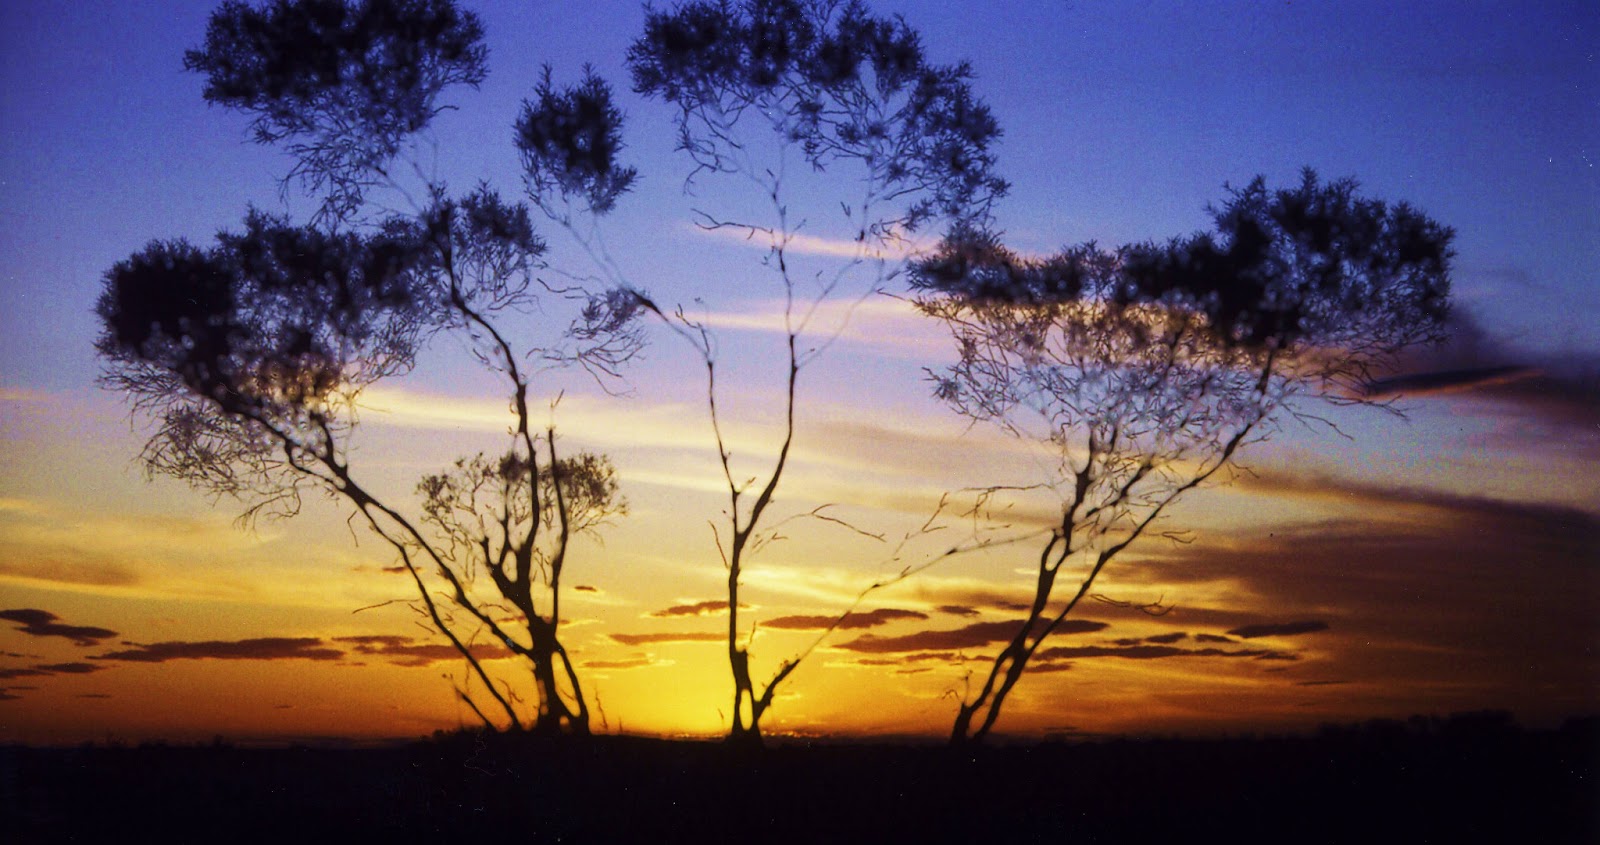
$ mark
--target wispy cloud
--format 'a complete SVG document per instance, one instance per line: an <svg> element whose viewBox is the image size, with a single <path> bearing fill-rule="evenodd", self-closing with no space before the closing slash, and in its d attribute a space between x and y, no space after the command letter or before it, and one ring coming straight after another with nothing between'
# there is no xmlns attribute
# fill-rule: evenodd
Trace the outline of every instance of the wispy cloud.
<svg viewBox="0 0 1600 845"><path fill-rule="evenodd" d="M989 431L965 432L957 420L932 428L915 419L862 420L860 408L809 401L802 410L801 439L794 449L783 492L785 501L816 503L835 502L884 509L925 519L948 487L986 479L997 472L1021 465L1028 472L1039 456L1025 444ZM618 472L623 485L649 485L699 493L726 493L726 482L718 473L710 424L703 405L575 396L565 398L556 412L557 435L588 448L627 455ZM442 431L464 427L483 432L504 432L513 421L500 398L450 396L390 387L375 387L364 394L368 423ZM724 420L726 444L734 457L736 474L766 472L765 456L772 455L782 440L781 421L756 414ZM958 481L927 478L929 455L945 456L940 466L951 478L971 470ZM1015 519L1032 518L1033 514L1016 512Z"/></svg>
<svg viewBox="0 0 1600 845"><path fill-rule="evenodd" d="M801 335L803 348L811 348L828 339L869 349L892 358L920 361L936 361L952 355L954 345L947 331L935 321L919 313L909 301L885 294L869 294L864 297L842 297L792 306L782 300L771 299L748 302L735 309L686 312L687 317L711 329L781 335L793 329Z"/></svg>
<svg viewBox="0 0 1600 845"><path fill-rule="evenodd" d="M1416 690L1435 697L1437 707L1466 706L1487 697L1536 712L1580 710L1600 692L1600 656L1570 644L1600 638L1600 515L1568 506L1279 474L1241 480L1252 491L1334 499L1348 506L1331 519L1200 541L1188 547L1146 547L1136 565L1141 577L1177 597L1178 606L1167 618L1173 623L1209 628L1194 639L1220 647L1241 638L1313 635L1304 644L1324 669L1399 697ZM1230 584L1211 605L1186 603L1184 596L1209 584Z"/></svg>
<svg viewBox="0 0 1600 845"><path fill-rule="evenodd" d="M45 509L37 502L31 500L11 497L0 497L0 514L15 514L38 515L44 513Z"/></svg>
<svg viewBox="0 0 1600 845"><path fill-rule="evenodd" d="M1325 622L1314 620L1307 620L1283 623L1270 623L1242 626L1228 630L1227 634L1244 639L1253 639L1263 637L1277 637L1292 636L1329 630L1329 625Z"/></svg>
<svg viewBox="0 0 1600 845"><path fill-rule="evenodd" d="M648 616L656 618L665 618L695 616L710 616L727 614L728 602L724 598L712 600L674 605L649 613ZM741 602L741 608L748 607Z"/></svg>
<svg viewBox="0 0 1600 845"><path fill-rule="evenodd" d="M706 443L703 406L681 402L650 404L638 401L603 399L569 394L545 419L543 412L535 411L534 426L553 422L559 435L565 431L588 442L664 448L704 447ZM375 385L362 392L359 404L365 422L424 429L508 432L517 421L504 395L475 396L447 395L388 385ZM618 401L626 402L626 413L618 413Z"/></svg>
<svg viewBox="0 0 1600 845"><path fill-rule="evenodd" d="M1374 396L1421 396L1444 395L1482 400L1493 405L1492 414L1520 413L1566 429L1569 436L1587 441L1591 454L1600 454L1600 358L1590 351L1528 353L1496 338L1470 313L1459 309L1451 318L1448 341L1437 347L1418 350L1407 357L1398 373L1373 381L1367 391Z"/></svg>
<svg viewBox="0 0 1600 845"><path fill-rule="evenodd" d="M845 608L858 598L862 590L872 582L872 576L840 567L753 566L745 570L744 584L756 590L803 605Z"/></svg>
<svg viewBox="0 0 1600 845"><path fill-rule="evenodd" d="M0 386L0 402L35 403L41 403L49 401L52 397L47 393L31 389L6 387Z"/></svg>
<svg viewBox="0 0 1600 845"><path fill-rule="evenodd" d="M773 618L762 623L763 627L794 630L823 630L834 624L837 619L839 630L853 630L877 627L897 621L910 620L927 620L928 614L917 611L893 608L879 608L869 611L859 611L848 614L841 621L838 616L816 615L796 615Z"/></svg>
<svg viewBox="0 0 1600 845"><path fill-rule="evenodd" d="M0 582L32 588L129 598L178 599L303 607L359 607L386 600L393 586L372 576L372 552L339 542L305 545L301 534L275 525L242 530L224 512L189 515L166 513L105 513L48 502L12 500L0 512Z"/></svg>
<svg viewBox="0 0 1600 845"><path fill-rule="evenodd" d="M586 669L599 670L624 670L657 666L672 665L673 661L659 659L647 656L609 660L590 660L582 662L582 667Z"/></svg>
<svg viewBox="0 0 1600 845"><path fill-rule="evenodd" d="M145 644L129 643L133 648L92 656L98 660L149 663L156 663L183 659L262 660L301 659L324 661L336 660L345 657L344 651L330 647L319 638L295 638L267 637L225 641L171 641Z"/></svg>
<svg viewBox="0 0 1600 845"><path fill-rule="evenodd" d="M924 651L898 655L891 657L859 657L844 666L893 666L905 664L928 663L958 663L966 661L976 662L986 660L984 656L953 651L937 652Z"/></svg>
<svg viewBox="0 0 1600 845"><path fill-rule="evenodd" d="M1380 396L1393 394L1410 396L1456 393L1511 384L1542 376L1541 371L1532 367L1516 365L1500 365L1417 372L1377 379L1367 385L1367 395Z"/></svg>
<svg viewBox="0 0 1600 845"><path fill-rule="evenodd" d="M139 573L127 565L107 560L53 556L47 557L42 556L33 558L0 560L0 575L33 581L92 586L125 587L140 583L142 579Z"/></svg>
<svg viewBox="0 0 1600 845"><path fill-rule="evenodd" d="M57 675L84 675L103 670L106 666L81 662L65 662L67 663L40 664L29 667L16 667L0 668L0 680L6 680L25 677L47 677ZM33 689L33 687L11 687L11 689Z"/></svg>
<svg viewBox="0 0 1600 845"><path fill-rule="evenodd" d="M898 261L928 247L928 243L920 239L909 237L898 238L883 247L854 237L817 236L794 231L781 239L786 252L821 257L850 259ZM768 253L779 244L779 235L732 226L715 227L693 226L690 230L698 235L726 242L742 244L752 249Z"/></svg>
<svg viewBox="0 0 1600 845"><path fill-rule="evenodd" d="M680 402L652 403L638 400L567 395L547 419L536 416L531 422L537 426L553 424L559 437L601 450L651 450L657 452L705 451L714 448L703 404ZM504 433L514 427L516 421L503 396L452 395L379 384L363 392L360 401L363 423L433 431ZM631 467L625 480L705 487L697 478L665 472L646 477L650 467ZM732 448L746 449L758 444L771 428L743 424L730 440ZM708 467L707 480L716 478Z"/></svg>
<svg viewBox="0 0 1600 845"><path fill-rule="evenodd" d="M666 632L662 633L646 633L638 634L612 633L608 635L612 640L625 645L634 646L648 644L684 642L716 642L725 640L726 633L704 632Z"/></svg>
<svg viewBox="0 0 1600 845"><path fill-rule="evenodd" d="M462 655L453 645L419 642L409 637L386 635L364 635L333 638L335 642L352 645L351 654L382 657L397 665L412 667L418 667L464 659ZM488 643L478 643L467 646L472 655L479 660L490 660L511 657L510 653L504 647Z"/></svg>
<svg viewBox="0 0 1600 845"><path fill-rule="evenodd" d="M34 667L55 674L89 674L106 668L99 665L82 662L68 662L66 663L44 664Z"/></svg>
<svg viewBox="0 0 1600 845"><path fill-rule="evenodd" d="M1291 496L1311 501L1336 502L1363 513L1367 519L1429 525L1486 520L1493 522L1547 521L1565 526L1568 530L1577 529L1584 534L1594 531L1600 514L1562 505L1457 493L1449 491L1285 471L1240 475L1235 484L1240 490L1272 496Z"/></svg>
<svg viewBox="0 0 1600 845"><path fill-rule="evenodd" d="M117 632L107 629L93 626L71 625L60 622L58 616L45 610L31 608L0 610L0 620L4 620L19 623L17 629L26 634L38 637L60 637L68 639L81 646L99 645L99 641L117 636Z"/></svg>
<svg viewBox="0 0 1600 845"><path fill-rule="evenodd" d="M911 581L895 588L895 595L913 598L935 608L962 608L961 612L953 614L967 617L993 613L1010 618L1028 607L1032 597L1031 585L1000 584L986 579L971 576L924 573Z"/></svg>
<svg viewBox="0 0 1600 845"><path fill-rule="evenodd" d="M1145 660L1198 657L1215 657L1239 659L1293 659L1293 653L1266 649L1249 649L1229 650L1210 647L1202 648L1186 648L1170 645L1143 644L1139 645L1107 645L1067 646L1044 648L1035 653L1034 660L1045 663L1059 661L1108 657L1133 660Z"/></svg>
<svg viewBox="0 0 1600 845"><path fill-rule="evenodd" d="M927 630L901 636L885 637L867 634L853 640L839 644L837 648L848 651L867 653L891 653L923 651L955 650L987 646L1010 639L1020 630L1022 622L1016 620L974 623L959 629L947 630ZM1089 620L1066 620L1055 630L1055 635L1067 635L1099 631L1109 627L1107 623Z"/></svg>

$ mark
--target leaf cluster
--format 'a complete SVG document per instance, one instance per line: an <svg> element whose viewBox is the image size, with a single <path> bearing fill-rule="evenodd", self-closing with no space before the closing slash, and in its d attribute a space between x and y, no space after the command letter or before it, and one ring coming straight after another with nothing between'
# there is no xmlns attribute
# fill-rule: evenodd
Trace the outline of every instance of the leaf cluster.
<svg viewBox="0 0 1600 845"><path fill-rule="evenodd" d="M1018 434L1028 431L1069 451L1115 443L1131 456L1161 462L1219 451L1241 428L1263 433L1272 413L1300 391L1313 390L1335 402L1360 401L1362 383L1400 349L1435 338L1442 329L1449 289L1450 231L1410 208L1360 198L1348 179L1323 185L1309 170L1297 187L1270 192L1258 179L1214 211L1215 230L1159 244L1145 243L1107 250L1090 242L1040 259L1020 256L1003 247L997 234L971 226L954 228L934 253L915 263L909 276L921 311L946 323L958 343L958 362L932 375L938 397L969 418L997 421Z"/></svg>
<svg viewBox="0 0 1600 845"><path fill-rule="evenodd" d="M436 278L441 297L460 297L460 302L450 302L453 322L462 322L462 305L476 312L490 312L531 305L533 299L532 284L548 245L535 231L528 207L523 203L508 202L486 184L482 184L459 199L446 196L441 187L435 187L433 201L415 220L407 220L427 247L420 257L422 269Z"/></svg>
<svg viewBox="0 0 1600 845"><path fill-rule="evenodd" d="M1222 354L1300 353L1321 356L1322 363L1369 364L1408 346L1437 339L1443 328L1449 296L1452 231L1405 204L1393 205L1359 196L1351 179L1323 183L1309 169L1292 189L1269 190L1259 177L1212 211L1215 229L1162 243L1139 243L1108 250L1088 242L1043 258L1020 257L1003 246L997 234L972 225L954 227L934 252L912 265L909 281L927 308L1034 321L1041 331L1014 331L1010 342L1029 349L1042 339L1044 325L1071 332L1070 322L1094 315L1128 334L1128 349L1160 340L1154 326L1178 316L1185 331L1204 330L1204 342Z"/></svg>
<svg viewBox="0 0 1600 845"><path fill-rule="evenodd" d="M1297 186L1270 191L1259 176L1213 211L1215 230L1159 245L1144 245L1127 251L1124 283L1116 296L1123 302L1155 301L1181 303L1198 309L1228 342L1255 348L1281 348L1302 342L1323 345L1371 345L1394 349L1437 335L1446 316L1453 232L1412 207L1359 196L1354 180L1344 179L1324 184L1308 169Z"/></svg>
<svg viewBox="0 0 1600 845"><path fill-rule="evenodd" d="M487 51L479 18L445 0L279 0L260 7L230 0L212 14L203 47L185 53L184 68L206 75L205 100L253 115L251 130L258 143L284 143L298 161L294 171L313 192L327 192L322 213L339 220L358 209L373 178L399 153L406 138L424 127L442 108L437 99L446 88L456 84L479 85L486 76Z"/></svg>
<svg viewBox="0 0 1600 845"><path fill-rule="evenodd" d="M419 269L423 248L416 231L400 223L366 234L328 232L292 225L284 218L252 210L242 231L220 233L215 246L203 250L183 240L154 242L108 271L96 309L103 329L96 348L110 361L158 368L175 376L187 390L216 402L227 413L251 413L288 405L316 406L344 385L361 386L387 374L410 369L419 339L436 315L436 295Z"/></svg>
<svg viewBox="0 0 1600 845"><path fill-rule="evenodd" d="M463 571L470 571L472 559L503 568L508 558L517 556L518 548L543 535L540 529L564 532L557 549L564 548L565 537L594 532L615 517L627 515L628 504L620 494L615 467L608 457L584 451L537 468L528 457L514 450L492 458L481 453L471 458L459 458L448 471L426 475L416 487L422 498L423 519L454 547L453 557L463 561ZM528 554L547 564L550 551L530 547Z"/></svg>
<svg viewBox="0 0 1600 845"><path fill-rule="evenodd" d="M971 91L968 65L935 65L926 58L917 33L902 20L874 17L860 1L810 0L701 1L648 13L644 34L629 48L628 59L636 92L679 106L680 145L705 169L731 171L743 146L732 137L731 128L748 112L760 114L780 136L800 145L808 163L820 170L842 159L864 164L887 198L908 200L903 216L891 222L908 230L934 216L971 217L986 211L990 201L1006 192L1006 182L995 174L992 147L1002 133L990 110Z"/></svg>
<svg viewBox="0 0 1600 845"><path fill-rule="evenodd" d="M526 100L515 126L515 143L520 153L530 193L539 198L555 193L565 198L582 200L591 214L603 214L612 210L618 197L630 189L638 174L635 168L619 164L618 158L625 145L622 141L622 114L613 101L611 87L586 66L582 82L561 90L555 87L547 64L532 100Z"/></svg>

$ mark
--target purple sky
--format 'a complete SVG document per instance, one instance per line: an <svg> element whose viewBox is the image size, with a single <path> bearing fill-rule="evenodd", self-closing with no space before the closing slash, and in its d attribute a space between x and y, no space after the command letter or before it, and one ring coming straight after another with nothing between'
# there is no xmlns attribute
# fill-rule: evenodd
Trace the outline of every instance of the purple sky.
<svg viewBox="0 0 1600 845"><path fill-rule="evenodd" d="M1589 357L1599 348L1600 190L1600 11L1591 3L1097 3L1036 0L998 3L983 17L966 4L882 3L920 28L934 56L969 59L1006 132L1000 160L1015 189L998 214L1018 246L1041 250L1089 239L1113 242L1173 236L1202 226L1204 205L1258 173L1280 184L1308 164L1328 177L1355 176L1376 196L1409 200L1458 230L1458 298L1499 339L1533 349ZM0 9L0 367L6 387L78 388L92 375L89 310L103 269L156 236L201 238L239 219L246 201L279 208L272 181L285 160L244 142L243 120L202 103L199 78L181 70L181 53L201 39L210 0L149 4L49 3L19 0ZM507 129L542 62L570 79L586 61L624 87L620 57L642 18L633 0L578 3L470 3L484 18L492 53L490 82L460 113L440 122L442 160L458 183L513 174ZM633 209L677 192L664 167L671 148L633 136L632 148L647 178ZM638 128L660 125L660 109L625 99Z"/></svg>

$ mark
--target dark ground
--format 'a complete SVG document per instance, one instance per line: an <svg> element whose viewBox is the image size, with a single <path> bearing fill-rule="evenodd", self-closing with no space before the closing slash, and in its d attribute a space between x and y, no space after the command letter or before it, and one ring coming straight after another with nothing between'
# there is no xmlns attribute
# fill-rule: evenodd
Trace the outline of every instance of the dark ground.
<svg viewBox="0 0 1600 845"><path fill-rule="evenodd" d="M604 737L581 743L459 735L401 746L371 749L164 747L0 748L0 841L13 842L465 842L1100 842L1163 841L1600 843L1600 721L1589 718L1553 731L1525 732L1501 719L1479 716L1328 728L1315 736L1213 740L1128 740L1004 747L960 754L939 747L788 744L751 756L715 744Z"/></svg>

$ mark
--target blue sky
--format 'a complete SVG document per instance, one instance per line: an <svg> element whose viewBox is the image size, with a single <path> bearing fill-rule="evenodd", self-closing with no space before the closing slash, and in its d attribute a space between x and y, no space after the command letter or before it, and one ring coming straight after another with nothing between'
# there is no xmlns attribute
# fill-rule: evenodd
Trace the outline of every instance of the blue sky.
<svg viewBox="0 0 1600 845"><path fill-rule="evenodd" d="M883 3L918 26L936 56L968 59L1006 132L1001 162L1014 187L998 214L1017 245L1037 251L1089 239L1111 242L1171 237L1204 225L1204 206L1259 173L1280 184L1308 165L1329 177L1355 176L1376 196L1412 202L1458 230L1458 298L1501 338L1535 349L1592 355L1600 346L1598 269L1600 265L1600 15L1590 3L1147 3L1007 2L980 16L965 4ZM245 202L278 208L272 177L286 168L282 158L244 142L243 121L199 100L200 79L181 70L181 50L199 42L210 3L113 4L16 2L0 11L4 89L0 96L0 356L9 386L81 384L88 370L88 311L104 268L153 237L204 237L239 218ZM440 122L441 161L458 183L488 177L514 186L514 155L503 139L542 62L570 80L587 61L624 88L621 56L642 18L637 3L603 0L574 6L539 2L480 4L493 56L490 81L460 114ZM644 134L629 138L646 176L635 210L677 193L660 108L631 102L627 108Z"/></svg>

